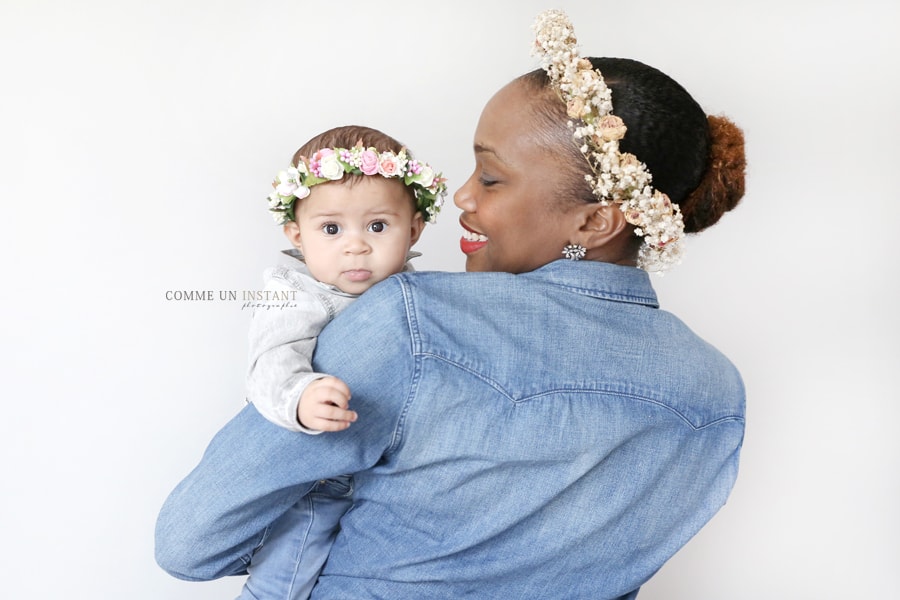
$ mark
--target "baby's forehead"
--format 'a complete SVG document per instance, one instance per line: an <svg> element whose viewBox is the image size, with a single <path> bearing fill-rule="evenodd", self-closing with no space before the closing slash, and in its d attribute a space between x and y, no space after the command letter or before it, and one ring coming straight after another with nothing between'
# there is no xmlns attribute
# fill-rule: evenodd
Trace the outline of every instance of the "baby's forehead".
<svg viewBox="0 0 900 600"><path fill-rule="evenodd" d="M309 196L297 202L296 210L298 218L327 217L362 218L382 215L386 216L411 217L415 210L413 200L402 183L382 178L373 178L369 177L352 183L340 181L323 184L312 187Z"/></svg>
<svg viewBox="0 0 900 600"><path fill-rule="evenodd" d="M351 206L312 206L305 210L300 211L303 217L311 218L318 217L345 217L349 218L358 217L385 216L403 216L406 212L395 206L390 205L376 204L365 206L361 204Z"/></svg>

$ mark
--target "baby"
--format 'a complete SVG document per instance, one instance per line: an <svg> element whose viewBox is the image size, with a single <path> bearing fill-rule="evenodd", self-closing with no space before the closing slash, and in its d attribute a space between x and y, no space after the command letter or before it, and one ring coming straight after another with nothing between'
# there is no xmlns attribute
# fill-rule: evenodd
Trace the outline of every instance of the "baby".
<svg viewBox="0 0 900 600"><path fill-rule="evenodd" d="M247 398L265 418L284 428L308 434L346 430L357 418L349 406L351 391L341 379L313 371L311 363L318 334L327 323L369 288L393 274L412 268L406 262L427 221L434 222L446 193L445 180L428 165L414 159L397 140L373 128L354 126L333 128L311 139L296 152L290 168L278 174L269 202L270 208L295 250L287 251L301 261L292 266L280 266L267 270L265 290L284 302L255 306L250 329L250 363L247 381ZM273 526L248 566L249 577L239 598L259 600L272 598L296 600L308 597L325 561L342 516L351 503L352 482L349 477L319 481Z"/></svg>

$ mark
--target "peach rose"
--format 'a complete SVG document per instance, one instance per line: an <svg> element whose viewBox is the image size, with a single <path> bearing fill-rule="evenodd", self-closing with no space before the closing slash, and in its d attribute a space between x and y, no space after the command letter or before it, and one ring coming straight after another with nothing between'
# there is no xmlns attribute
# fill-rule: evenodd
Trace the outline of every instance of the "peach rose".
<svg viewBox="0 0 900 600"><path fill-rule="evenodd" d="M378 172L385 177L395 177L400 175L400 166L398 157L392 153L386 152L380 155L379 159Z"/></svg>
<svg viewBox="0 0 900 600"><path fill-rule="evenodd" d="M623 153L620 155L620 159L619 163L621 168L630 170L633 169L637 169L641 164L637 157L633 154L629 153Z"/></svg>
<svg viewBox="0 0 900 600"><path fill-rule="evenodd" d="M599 80L599 76L597 72L591 69L582 70L577 73L575 77L575 82L581 85L578 87L589 87Z"/></svg>
<svg viewBox="0 0 900 600"><path fill-rule="evenodd" d="M613 141L622 139L626 133L627 129L620 117L613 115L605 115L600 121L598 125L600 129L600 134L603 139L607 141Z"/></svg>
<svg viewBox="0 0 900 600"><path fill-rule="evenodd" d="M584 116L590 113L590 107L586 105L583 98L579 97L574 97L567 102L567 115L572 118L580 119Z"/></svg>
<svg viewBox="0 0 900 600"><path fill-rule="evenodd" d="M629 209L623 212L627 222L632 225L640 225L642 221L642 216L640 212L633 209ZM642 235L640 232L636 235Z"/></svg>

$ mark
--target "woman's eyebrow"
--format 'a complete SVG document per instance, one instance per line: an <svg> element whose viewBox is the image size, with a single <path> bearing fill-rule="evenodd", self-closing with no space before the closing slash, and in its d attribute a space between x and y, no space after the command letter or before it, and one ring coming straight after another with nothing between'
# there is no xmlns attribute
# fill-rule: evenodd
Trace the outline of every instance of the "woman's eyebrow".
<svg viewBox="0 0 900 600"><path fill-rule="evenodd" d="M489 154L505 165L509 165L509 163L500 156L494 149L489 146L479 143L474 143L474 151L476 155L481 154Z"/></svg>

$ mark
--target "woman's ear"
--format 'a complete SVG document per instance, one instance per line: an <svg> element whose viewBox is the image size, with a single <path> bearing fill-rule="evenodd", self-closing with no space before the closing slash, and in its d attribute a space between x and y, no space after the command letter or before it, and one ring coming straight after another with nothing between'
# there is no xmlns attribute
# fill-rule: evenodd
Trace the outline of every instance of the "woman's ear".
<svg viewBox="0 0 900 600"><path fill-rule="evenodd" d="M596 204L588 204L581 208L579 218L578 239L571 240L589 249L598 248L611 245L613 241L618 239L629 226L624 215L618 206L614 205L601 206Z"/></svg>
<svg viewBox="0 0 900 600"><path fill-rule="evenodd" d="M289 221L283 225L283 231L293 247L302 252L302 247L299 226L296 221Z"/></svg>

